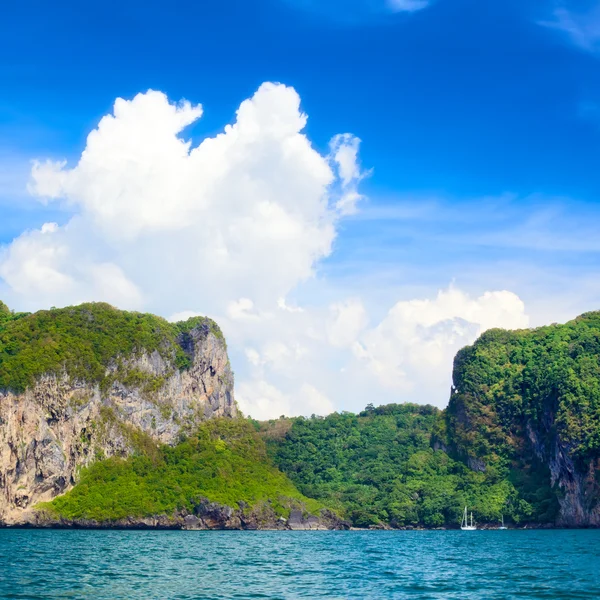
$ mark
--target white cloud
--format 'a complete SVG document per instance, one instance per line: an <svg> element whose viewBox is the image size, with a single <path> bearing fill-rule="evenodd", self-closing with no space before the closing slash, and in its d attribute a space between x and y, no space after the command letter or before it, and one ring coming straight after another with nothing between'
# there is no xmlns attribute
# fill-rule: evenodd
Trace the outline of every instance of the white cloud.
<svg viewBox="0 0 600 600"><path fill-rule="evenodd" d="M346 156L342 166L335 156L324 156L315 151L302 131L307 117L300 110L300 98L292 88L268 82L240 106L235 124L225 127L224 132L194 147L180 137L184 127L200 117L202 109L189 103L172 104L161 92L150 91L129 101L117 99L113 115L105 116L89 137L78 165L69 170L64 163L35 163L29 190L45 201L64 201L77 210L78 217L46 237L31 231L14 242L1 267L12 289L39 289L40 295L25 294L28 303L54 304L65 296L65 285L49 286L39 269L22 269L31 259L26 253L44 256L44 269L55 282L78 279L82 264L116 262L140 289L150 291L143 299L171 313L195 309L201 298L202 309L216 313L244 298L261 310L275 298L284 298L294 286L312 276L315 264L330 253L340 213L335 207L343 194L353 194L362 173ZM343 156L346 143L355 154L359 143L349 135L337 140L337 153ZM18 274L18 285L13 285L10 273Z"/></svg>
<svg viewBox="0 0 600 600"><path fill-rule="evenodd" d="M90 251L95 239L86 237L86 231L77 218L62 229L55 223L46 223L38 230L26 232L0 251L0 276L9 287L15 301L24 307L37 307L58 306L89 301L106 301L124 308L133 309L143 305L143 294L134 282L129 279L122 267L103 256L94 256Z"/></svg>
<svg viewBox="0 0 600 600"><path fill-rule="evenodd" d="M595 53L600 52L600 6L597 2L588 12L577 12L569 9L563 6L557 7L554 11L552 20L539 22L541 25L561 31L568 36L572 43L585 51Z"/></svg>
<svg viewBox="0 0 600 600"><path fill-rule="evenodd" d="M263 380L255 380L242 383L237 389L237 397L241 410L246 414L258 419L276 418L281 415L300 414L307 416L313 414L324 415L333 412L334 404L326 395L310 384L303 383L298 391L287 395ZM302 411L298 411L298 407L302 407Z"/></svg>
<svg viewBox="0 0 600 600"><path fill-rule="evenodd" d="M395 12L415 12L421 10L425 8L429 5L429 0L388 0L388 5L391 10Z"/></svg>
<svg viewBox="0 0 600 600"><path fill-rule="evenodd" d="M258 314L254 312L254 303L248 298L240 298L239 300L230 302L227 308L227 313L228 317L234 320L247 319L254 319L259 318Z"/></svg>
<svg viewBox="0 0 600 600"><path fill-rule="evenodd" d="M338 201L336 203L336 208L341 215L348 215L356 213L358 202L364 198L357 191L357 185L362 179L371 173L361 172L358 160L358 153L360 144L360 140L350 134L341 134L336 136L331 140L330 147L330 159L337 165L338 169L340 184L340 192Z"/></svg>
<svg viewBox="0 0 600 600"><path fill-rule="evenodd" d="M362 330L366 327L368 320L367 312L360 299L354 298L330 306L330 318L326 326L329 342L336 347L348 347L353 344Z"/></svg>
<svg viewBox="0 0 600 600"><path fill-rule="evenodd" d="M350 134L339 134L333 138L330 144L331 154L334 161L338 164L340 179L343 187L347 187L352 185L361 178L361 173L358 164L358 155L360 140Z"/></svg>
<svg viewBox="0 0 600 600"><path fill-rule="evenodd" d="M279 298L277 301L277 306L281 309L292 313L297 312L303 312L303 308L296 306L290 306L287 302L285 298Z"/></svg>
<svg viewBox="0 0 600 600"><path fill-rule="evenodd" d="M435 404L441 390L449 390L453 357L460 348L471 343L485 330L496 327L515 329L527 327L529 323L523 302L514 294L508 291L488 292L477 298L473 298L452 286L439 292L435 299L401 301L394 305L379 325L360 336L353 346L355 356L366 365L383 387L412 395L416 392L432 398Z"/></svg>
<svg viewBox="0 0 600 600"><path fill-rule="evenodd" d="M0 251L0 275L7 290L6 300L17 309L31 309L100 299L125 308L153 311L177 320L203 313L215 318L226 333L236 375L237 395L243 410L257 417L330 412L336 409L360 409L369 402L416 400L445 405L452 357L459 346L472 341L481 330L494 326L520 327L527 323L522 303L510 292L491 292L474 299L452 287L430 300L401 299L377 326L361 293L346 293L313 276L320 262L331 254L340 221L356 208L361 196L358 186L365 175L358 162L359 140L347 133L333 138L327 155L317 153L303 132L308 117L300 110L300 98L292 88L268 82L240 106L235 123L195 146L183 138L185 127L201 117L201 108L188 102L172 104L163 93L151 91L129 100L117 99L112 115L105 116L90 135L78 164L70 168L63 162L35 162L29 188L42 202L66 204L75 215L64 227L48 222L39 229L25 232ZM304 286L313 288L312 303L289 300Z"/></svg>

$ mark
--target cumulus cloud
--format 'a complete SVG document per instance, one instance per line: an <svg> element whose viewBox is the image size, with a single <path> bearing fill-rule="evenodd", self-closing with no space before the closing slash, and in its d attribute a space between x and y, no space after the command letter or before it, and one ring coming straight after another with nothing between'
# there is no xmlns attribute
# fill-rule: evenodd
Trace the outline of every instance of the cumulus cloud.
<svg viewBox="0 0 600 600"><path fill-rule="evenodd" d="M96 300L105 300L125 308L137 308L143 303L142 292L128 277L120 266L102 257L91 257L86 250L85 232L76 226L80 223L76 220L63 229L55 223L46 223L38 230L25 232L10 245L0 251L0 276L9 287L11 292L23 306L43 307Z"/></svg>
<svg viewBox="0 0 600 600"><path fill-rule="evenodd" d="M331 254L341 220L361 207L359 184L366 174L359 162L359 139L347 133L333 137L327 154L318 153L303 132L307 121L295 89L268 82L239 106L235 122L195 146L185 138L185 128L201 117L202 107L185 101L173 104L162 92L152 91L115 102L113 113L104 117L90 134L78 163L71 167L64 162L40 161L33 164L29 192L43 202L65 204L75 216L63 227L50 221L37 230L26 231L0 251L0 274L8 302L17 309L33 309L99 299L127 309L148 310L179 320L203 313L217 319L226 334L236 375L236 393L242 409L256 418L313 413L324 414L336 409L358 409L370 402L418 400L445 405L453 352L486 328L496 326L520 327L527 323L522 302L510 292L489 292L475 299L452 287L431 299L401 300L377 324L361 296L331 289L327 302L317 293L324 280L315 277L320 262ZM303 302L292 300L304 285L318 291Z"/></svg>
<svg viewBox="0 0 600 600"><path fill-rule="evenodd" d="M328 339L331 344L336 347L350 347L356 340L358 336L366 326L368 319L366 310L361 300L357 298L353 298L343 302L335 303L330 306L330 317L327 323L326 328Z"/></svg>
<svg viewBox="0 0 600 600"><path fill-rule="evenodd" d="M297 414L297 407L303 407L303 414L308 415L314 414L323 415L333 412L335 404L325 395L311 384L303 383L298 391L290 394L283 393L279 389L263 380L245 381L237 388L237 398L241 409L245 414L249 414L258 419L269 419L284 415Z"/></svg>
<svg viewBox="0 0 600 600"><path fill-rule="evenodd" d="M407 393L413 397L417 390L438 396L440 390L449 389L453 356L460 348L470 343L485 330L496 327L515 329L527 327L530 323L523 302L514 294L507 291L487 292L476 299L452 286L439 292L435 298L403 301L394 305L379 325L365 333L352 345L355 356L362 361L384 387Z"/></svg>
<svg viewBox="0 0 600 600"><path fill-rule="evenodd" d="M528 327L529 321L523 302L514 294L507 291L487 292L475 298L451 285L430 298L399 301L390 308L381 320L375 323L359 297L332 303L329 307L305 307L303 311L290 313L281 308L252 321L240 320L225 325L226 331L230 331L230 346L244 347L244 358L251 367L252 378L241 382L238 391L242 393L244 410L254 415L278 416L282 412L306 415L317 411L317 406L330 406L326 401L317 404L298 392L306 384L312 386L338 409L359 410L372 401L379 403L404 401L427 402L443 407L449 398L452 364L455 353L462 347L473 342L483 331L494 327L517 328Z"/></svg>
<svg viewBox="0 0 600 600"><path fill-rule="evenodd" d="M3 262L4 278L13 286L10 274L19 272L17 289L38 289L37 303L56 303L54 293L65 289L66 282L78 278L81 270L112 256L124 271L132 274L131 288L152 289L152 301L160 306L171 305L175 289L178 300L174 311L193 310L200 297L205 310L218 311L242 298L259 306L284 296L299 282L312 276L315 263L330 253L337 222L350 204L344 200L344 211L336 208L344 196L358 197L356 187L362 175L356 161L359 140L349 135L334 138L331 155L319 155L302 132L308 118L300 111L300 98L292 88L268 82L238 107L236 123L226 127L222 133L194 147L181 136L183 129L202 116L202 109L187 102L171 103L163 93L151 91L129 100L117 99L113 114L105 116L90 135L78 164L70 170L64 162L35 162L29 190L45 202L60 201L78 210L78 217L65 227L47 233L29 232L16 241ZM32 260L31 255L43 256L43 267L23 269ZM116 295L106 289L102 299L112 300ZM58 285L41 284L40 279L62 283ZM124 294L124 285L120 283L118 296ZM154 284L158 275L162 282L160 288Z"/></svg>

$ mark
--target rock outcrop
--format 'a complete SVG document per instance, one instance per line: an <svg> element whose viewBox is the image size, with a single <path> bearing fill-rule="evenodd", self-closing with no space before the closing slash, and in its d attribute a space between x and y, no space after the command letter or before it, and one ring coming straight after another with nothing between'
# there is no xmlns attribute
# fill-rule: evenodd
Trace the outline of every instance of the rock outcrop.
<svg viewBox="0 0 600 600"><path fill-rule="evenodd" d="M181 436L205 419L215 416L236 416L237 410L233 392L233 377L224 340L205 324L201 324L182 335L178 341L189 358L189 369L179 370L158 352L142 353L130 358L121 357L107 368L108 387L74 380L65 373L44 375L21 394L0 390L0 524L35 523L32 507L40 501L47 501L68 490L77 482L78 470L96 460L113 456L128 456L141 446L147 448L160 443L175 445Z"/></svg>
<svg viewBox="0 0 600 600"><path fill-rule="evenodd" d="M600 527L600 324L600 312L586 314L566 324L519 331L489 330L474 345L460 350L454 362L454 387L434 446L447 448L452 457L462 460L473 470L484 472L491 468L492 472L513 473L517 490L532 505L531 520L563 527Z"/></svg>
<svg viewBox="0 0 600 600"><path fill-rule="evenodd" d="M600 527L600 483L597 478L600 473L600 459L593 459L588 462L576 461L571 454L569 446L560 435L556 435L556 428L552 416L548 414L544 425L540 428L528 422L526 427L527 437L533 451L540 462L547 465L550 471L551 485L559 490L558 500L560 509L556 524L563 527Z"/></svg>

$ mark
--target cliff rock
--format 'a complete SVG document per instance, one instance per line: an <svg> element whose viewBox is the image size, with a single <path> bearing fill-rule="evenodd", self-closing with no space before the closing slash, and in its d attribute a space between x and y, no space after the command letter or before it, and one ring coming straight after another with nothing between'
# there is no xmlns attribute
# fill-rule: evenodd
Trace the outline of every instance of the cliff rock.
<svg viewBox="0 0 600 600"><path fill-rule="evenodd" d="M224 340L203 322L178 337L177 341L188 357L188 368L179 369L160 351L137 352L135 356L115 358L107 367L102 384L74 378L67 373L43 375L21 393L0 389L0 523L11 524L33 522L32 507L40 501L47 501L68 490L77 482L79 469L98 459L114 456L127 456L141 447L146 451L160 443L174 446L181 436L205 419L215 416L236 417L237 409L233 393L233 377Z"/></svg>
<svg viewBox="0 0 600 600"><path fill-rule="evenodd" d="M473 345L460 351L455 359L453 392L445 416L443 439L434 442L446 446L450 453L478 471L492 470L509 476L524 502L530 504L529 518L533 521L571 527L600 527L600 312L586 314L566 324L519 331L489 330Z"/></svg>

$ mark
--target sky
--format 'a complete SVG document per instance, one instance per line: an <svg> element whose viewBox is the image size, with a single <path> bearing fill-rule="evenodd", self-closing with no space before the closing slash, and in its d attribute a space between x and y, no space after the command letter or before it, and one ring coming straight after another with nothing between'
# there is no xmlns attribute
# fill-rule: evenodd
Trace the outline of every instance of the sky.
<svg viewBox="0 0 600 600"><path fill-rule="evenodd" d="M566 321L600 306L600 1L532 0L228 0L173 3L130 0L50 3L27 0L0 6L0 298L15 310L34 310L102 300L124 309L153 312L173 321L200 314L215 318L225 332L236 380L236 398L244 412L258 418L361 410L367 403L414 402L446 406L450 394L452 361L456 351L492 327L521 328Z"/></svg>

